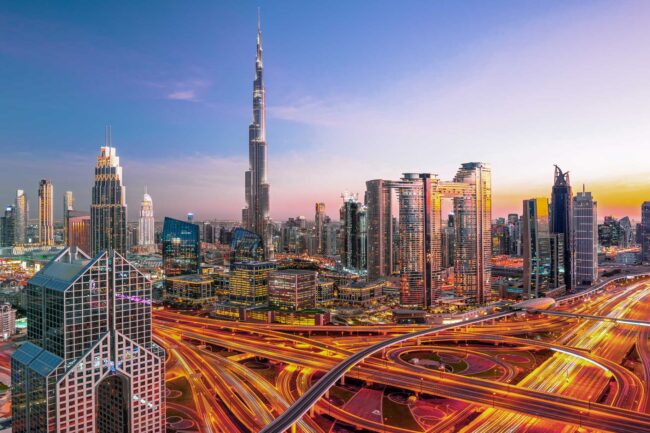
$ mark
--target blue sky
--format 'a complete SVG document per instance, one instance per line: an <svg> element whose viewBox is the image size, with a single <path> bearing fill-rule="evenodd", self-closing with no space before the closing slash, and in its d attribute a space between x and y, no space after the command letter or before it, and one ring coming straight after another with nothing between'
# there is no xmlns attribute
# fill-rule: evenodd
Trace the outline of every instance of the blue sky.
<svg viewBox="0 0 650 433"><path fill-rule="evenodd" d="M243 201L243 172L246 168L257 7L261 7L266 74L272 216L311 215L314 201L326 201L330 215L336 215L341 191L363 192L366 179L399 177L403 171L429 171L450 179L461 162L480 160L493 164L495 216L520 208L522 198L549 194L554 162L571 172L574 185L585 183L596 194L602 212L636 215L644 195L649 199L647 158L650 133L649 43L650 6L643 2L498 1L172 2L3 2L0 9L0 149L4 163L0 183L0 203L11 201L15 188L23 188L34 198L39 178L52 178L57 198L70 189L77 195L79 208L88 207L93 166L107 123L113 126L113 140L124 166L131 220L135 218L145 183L153 197L157 217L195 212L198 218L238 217Z"/></svg>

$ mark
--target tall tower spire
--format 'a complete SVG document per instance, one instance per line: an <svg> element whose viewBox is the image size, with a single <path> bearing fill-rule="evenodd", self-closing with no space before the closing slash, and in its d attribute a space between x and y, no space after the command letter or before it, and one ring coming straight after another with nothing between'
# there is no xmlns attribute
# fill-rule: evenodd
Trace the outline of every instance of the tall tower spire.
<svg viewBox="0 0 650 433"><path fill-rule="evenodd" d="M269 200L269 194L270 186L267 180L267 156L265 102L265 89L263 79L263 55L261 31L260 13L258 7L257 38L255 69L255 78L253 84L253 118L249 128L249 168L245 174L245 191L246 205L242 212L242 220L245 228L256 233L263 239L266 258L272 257L272 227L269 216L270 205Z"/></svg>

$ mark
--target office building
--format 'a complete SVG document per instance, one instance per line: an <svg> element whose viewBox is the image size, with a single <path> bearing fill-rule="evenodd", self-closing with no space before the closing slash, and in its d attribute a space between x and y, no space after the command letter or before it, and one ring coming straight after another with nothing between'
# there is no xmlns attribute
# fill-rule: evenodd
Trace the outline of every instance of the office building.
<svg viewBox="0 0 650 433"><path fill-rule="evenodd" d="M149 247L155 246L155 226L153 206L152 198L147 192L145 187L145 192L141 204L139 221L138 222L138 240L137 245Z"/></svg>
<svg viewBox="0 0 650 433"><path fill-rule="evenodd" d="M568 172L563 172L556 164L555 168L554 181L552 192L550 214L550 233L562 234L564 246L564 256L565 270L564 275L566 288L569 290L575 286L575 253L573 219L573 196Z"/></svg>
<svg viewBox="0 0 650 433"><path fill-rule="evenodd" d="M642 260L644 262L650 262L650 201L645 201L642 205L641 214L642 212L641 231L641 238Z"/></svg>
<svg viewBox="0 0 650 433"><path fill-rule="evenodd" d="M318 283L318 272L307 270L297 270L289 269L273 271L269 275L269 282L268 293L270 306L284 310L296 311L306 309L315 308Z"/></svg>
<svg viewBox="0 0 650 433"><path fill-rule="evenodd" d="M15 224L15 244L27 244L30 240L27 235L27 229L29 221L29 203L23 190L17 190L15 204L16 215Z"/></svg>
<svg viewBox="0 0 650 433"><path fill-rule="evenodd" d="M195 224L185 221L174 219L169 217L165 217L163 226L162 241L162 248L163 270L166 277L198 273L201 261L199 227Z"/></svg>
<svg viewBox="0 0 650 433"><path fill-rule="evenodd" d="M67 228L68 238L68 246L71 248L78 248L87 253L91 248L91 222L90 215L87 213L72 210L68 212Z"/></svg>
<svg viewBox="0 0 650 433"><path fill-rule="evenodd" d="M321 202L315 204L315 221L316 243L316 250L318 254L323 254L324 250L324 238L323 240L324 233L323 233L326 216L325 214L326 210L325 204Z"/></svg>
<svg viewBox="0 0 650 433"><path fill-rule="evenodd" d="M93 258L65 249L30 280L26 288L27 302L28 341L11 355L12 403L12 432L17 433L86 433L90 432L123 433L164 433L166 424L165 410L164 351L152 341L152 283L116 251L102 252Z"/></svg>
<svg viewBox="0 0 650 433"><path fill-rule="evenodd" d="M551 291L565 286L564 273L564 236L560 233L550 233L549 210L549 204L547 198L535 198L523 201L523 275L525 295L529 298L535 298L548 295Z"/></svg>
<svg viewBox="0 0 650 433"><path fill-rule="evenodd" d="M16 311L11 304L7 303L2 303L0 306L0 339L7 340L16 333Z"/></svg>
<svg viewBox="0 0 650 433"><path fill-rule="evenodd" d="M573 201L573 205L575 236L576 272L575 281L577 286L591 285L595 282L598 276L598 247L597 204L593 199L590 192L585 192L583 188L583 192L578 192Z"/></svg>
<svg viewBox="0 0 650 433"><path fill-rule="evenodd" d="M269 273L276 269L276 264L269 262L252 262L231 263L230 276L230 288L229 299L230 303L242 306L249 307L265 305L268 301Z"/></svg>
<svg viewBox="0 0 650 433"><path fill-rule="evenodd" d="M263 55L260 26L258 22L256 60L253 90L253 119L249 127L249 168L245 173L245 197L246 205L242 212L242 221L246 229L255 233L262 237L264 245L265 259L271 259L273 254L273 244L272 240L273 230L269 215L270 207L270 187L267 177L268 168L267 157L266 128L266 108L265 89L263 79Z"/></svg>
<svg viewBox="0 0 650 433"><path fill-rule="evenodd" d="M48 180L44 179L39 182L38 197L38 223L39 243L43 245L53 245L54 241L54 232L53 201L53 188L52 183Z"/></svg>
<svg viewBox="0 0 650 433"><path fill-rule="evenodd" d="M10 205L5 208L4 213L0 218L0 247L11 247L15 245L16 241L15 237L16 233L15 227L16 223L16 208L12 205Z"/></svg>
<svg viewBox="0 0 650 433"><path fill-rule="evenodd" d="M106 134L106 145L101 147L95 170L95 181L92 190L91 215L91 244L92 254L95 255L100 252L114 250L121 254L125 254L127 249L127 215L126 192L123 182L122 169L116 150L112 145L112 131L107 127Z"/></svg>

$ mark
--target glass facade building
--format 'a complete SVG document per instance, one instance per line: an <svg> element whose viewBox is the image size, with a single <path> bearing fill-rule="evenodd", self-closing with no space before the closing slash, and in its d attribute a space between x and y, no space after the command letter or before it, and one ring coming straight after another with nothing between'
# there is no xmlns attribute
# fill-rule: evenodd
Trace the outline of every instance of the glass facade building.
<svg viewBox="0 0 650 433"><path fill-rule="evenodd" d="M232 233L230 245L231 253L231 262L260 261L264 261L264 250L262 237L251 231L238 227L233 230Z"/></svg>
<svg viewBox="0 0 650 433"><path fill-rule="evenodd" d="M547 198L535 198L523 201L523 257L524 261L523 268L524 290L528 298L535 298L543 296L550 291L565 286L564 276L565 272L564 257L564 237L562 233L550 233L549 212L549 204Z"/></svg>
<svg viewBox="0 0 650 433"><path fill-rule="evenodd" d="M16 245L16 231L15 227L17 219L16 213L16 209L12 204L4 209L4 214L0 216L0 247L10 247Z"/></svg>
<svg viewBox="0 0 650 433"><path fill-rule="evenodd" d="M564 249L563 254L566 271L564 275L565 280L564 283L567 289L574 287L575 267L575 254L573 218L573 195L568 172L564 172L557 166L555 166L554 183L552 190L550 217L550 233L560 234L563 239Z"/></svg>
<svg viewBox="0 0 650 433"><path fill-rule="evenodd" d="M113 433L161 433L165 431L164 351L152 341L152 287L150 281L117 252L103 252L91 259L80 252L74 253L68 247L30 280L26 289L27 301L28 341L11 355L13 433L85 433L90 432Z"/></svg>
<svg viewBox="0 0 650 433"><path fill-rule="evenodd" d="M198 273L201 261L200 248L200 235L198 225L189 222L166 217L163 224L162 245L163 271L166 277Z"/></svg>

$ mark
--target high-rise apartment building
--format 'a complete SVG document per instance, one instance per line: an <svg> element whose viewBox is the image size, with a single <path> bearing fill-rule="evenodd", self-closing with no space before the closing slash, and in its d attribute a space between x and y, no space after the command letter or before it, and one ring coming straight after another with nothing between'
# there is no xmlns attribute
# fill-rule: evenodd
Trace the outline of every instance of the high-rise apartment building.
<svg viewBox="0 0 650 433"><path fill-rule="evenodd" d="M598 276L598 241L597 218L597 204L593 199L591 193L583 191L576 194L573 200L573 224L575 231L575 253L576 257L575 278L576 286L593 284L596 280Z"/></svg>
<svg viewBox="0 0 650 433"><path fill-rule="evenodd" d="M391 186L391 181L378 179L366 181L367 229L367 268L369 281L392 275L396 271L394 267L393 252L395 230L392 224L396 222L392 214L392 206L395 201L394 190Z"/></svg>
<svg viewBox="0 0 650 433"><path fill-rule="evenodd" d="M71 211L74 211L74 196L72 191L66 191L63 198L63 211L64 233L64 244L69 245L68 221Z"/></svg>
<svg viewBox="0 0 650 433"><path fill-rule="evenodd" d="M271 258L273 254L273 227L269 218L270 204L270 187L267 177L268 165L267 161L265 89L263 79L263 55L260 24L258 16L257 46L256 57L255 76L253 88L253 120L249 127L249 168L245 173L245 195L246 205L242 212L242 220L245 228L260 235L264 241L265 258Z"/></svg>
<svg viewBox="0 0 650 433"><path fill-rule="evenodd" d="M125 255L127 248L127 215L126 192L123 183L122 169L116 150L112 145L112 134L110 128L106 130L106 145L101 147L95 169L95 181L92 191L91 214L91 248L94 255L102 251L114 250Z"/></svg>
<svg viewBox="0 0 650 433"><path fill-rule="evenodd" d="M456 226L456 255L454 271L457 289L466 299L469 304L484 304L489 301L491 293L491 169L487 164L478 162L462 163L454 179L455 185L447 185L448 194L453 194L454 221Z"/></svg>
<svg viewBox="0 0 650 433"><path fill-rule="evenodd" d="M554 181L552 192L550 214L550 233L562 234L564 247L564 257L565 271L564 275L566 288L570 289L574 287L575 267L575 253L573 219L573 195L568 172L563 172L556 164L555 168Z"/></svg>
<svg viewBox="0 0 650 433"><path fill-rule="evenodd" d="M27 228L29 220L29 204L26 196L23 190L17 190L16 193L15 208L16 212L15 229L15 244L27 244L29 240L27 234Z"/></svg>
<svg viewBox="0 0 650 433"><path fill-rule="evenodd" d="M151 246L155 245L155 225L153 207L153 203L150 195L145 191L141 205L138 226L138 246Z"/></svg>
<svg viewBox="0 0 650 433"><path fill-rule="evenodd" d="M642 205L641 214L642 212L641 231L642 232L641 237L642 259L645 263L650 261L650 201L645 201Z"/></svg>
<svg viewBox="0 0 650 433"><path fill-rule="evenodd" d="M461 166L452 182L442 181L432 174L405 173L400 181L374 180L367 182L367 198L370 232L368 253L369 275L375 278L389 275L398 269L401 277L402 304L416 306L429 307L438 300L441 294L443 260L442 247L443 227L441 219L442 199L452 199L454 214L453 258L456 286L456 291L471 304L484 304L489 300L491 288L491 235L490 231L491 215L491 172L489 166L483 163L466 163ZM397 198L398 219L392 212Z"/></svg>
<svg viewBox="0 0 650 433"><path fill-rule="evenodd" d="M43 245L53 245L54 241L54 228L53 205L53 187L51 181L44 179L39 182L38 199L38 218L39 242Z"/></svg>
<svg viewBox="0 0 650 433"><path fill-rule="evenodd" d="M11 361L13 433L91 433L161 433L165 431L164 351L152 341L152 286L150 281L116 251L102 251L92 259L78 252L73 254L68 247L32 278L26 288L27 300L28 341L12 354Z"/></svg>
<svg viewBox="0 0 650 433"><path fill-rule="evenodd" d="M326 211L325 203L320 202L315 204L315 219L316 249L319 254L323 254L324 247L323 232L326 215L325 213Z"/></svg>
<svg viewBox="0 0 650 433"><path fill-rule="evenodd" d="M269 303L272 306L284 310L297 311L316 307L316 295L318 284L317 271L288 269L274 271L269 274L269 285L268 289Z"/></svg>

